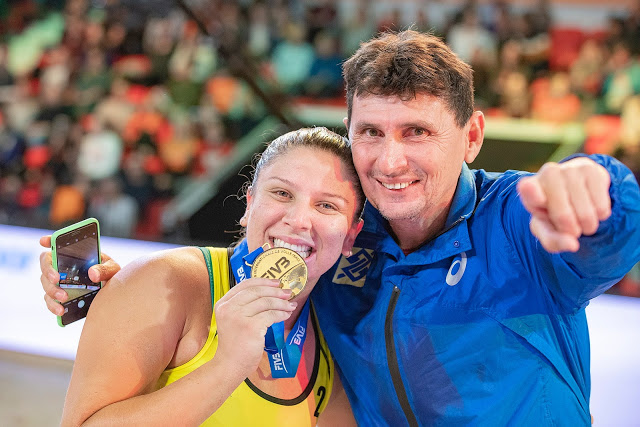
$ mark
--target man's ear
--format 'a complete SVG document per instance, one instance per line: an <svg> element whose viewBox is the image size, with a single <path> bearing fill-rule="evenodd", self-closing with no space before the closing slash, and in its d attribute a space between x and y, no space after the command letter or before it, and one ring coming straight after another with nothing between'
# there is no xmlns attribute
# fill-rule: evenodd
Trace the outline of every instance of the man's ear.
<svg viewBox="0 0 640 427"><path fill-rule="evenodd" d="M346 256L350 256L353 245L357 236L362 229L365 221L361 218L354 222L348 231L343 244L342 250L342 254Z"/></svg>
<svg viewBox="0 0 640 427"><path fill-rule="evenodd" d="M464 159L466 163L472 163L477 156L483 144L485 123L484 114L480 111L474 111L467 126L469 126L466 137L467 137L467 144L465 148L465 155Z"/></svg>
<svg viewBox="0 0 640 427"><path fill-rule="evenodd" d="M347 131L347 136L349 131L349 126L348 117L344 117L343 120L343 122Z"/></svg>

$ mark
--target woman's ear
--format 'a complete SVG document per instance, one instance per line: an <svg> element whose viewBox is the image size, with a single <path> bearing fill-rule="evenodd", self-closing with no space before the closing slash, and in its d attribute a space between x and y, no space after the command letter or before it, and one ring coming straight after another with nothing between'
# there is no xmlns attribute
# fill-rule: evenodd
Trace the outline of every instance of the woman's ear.
<svg viewBox="0 0 640 427"><path fill-rule="evenodd" d="M249 212L251 208L252 198L252 188L253 187L249 186L246 193L246 207L245 212L239 222L241 226L246 228L247 227L248 219Z"/></svg>
<svg viewBox="0 0 640 427"><path fill-rule="evenodd" d="M352 255L352 248L356 238L359 233L362 229L364 224L364 220L360 218L360 219L353 223L353 224L348 231L343 243L342 252L343 255L348 257Z"/></svg>

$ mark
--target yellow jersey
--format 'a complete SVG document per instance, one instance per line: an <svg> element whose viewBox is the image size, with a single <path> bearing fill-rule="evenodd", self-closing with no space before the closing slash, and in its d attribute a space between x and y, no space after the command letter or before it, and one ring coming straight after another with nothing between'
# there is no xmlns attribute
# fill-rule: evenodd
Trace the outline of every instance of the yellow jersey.
<svg viewBox="0 0 640 427"><path fill-rule="evenodd" d="M256 426L260 425L287 426L314 426L320 413L324 410L331 394L334 374L334 365L326 343L319 328L314 309L311 305L311 317L316 339L314 365L309 376L302 359L296 377L302 390L297 397L290 399L282 399L268 394L257 387L247 378L203 424L205 426ZM209 274L212 303L212 307L227 292L234 281L230 273L227 248L200 248L203 253ZM211 323L208 337L203 347L191 360L180 366L165 370L161 375L156 386L156 390L176 381L212 359L216 352L218 341L215 314L212 313Z"/></svg>

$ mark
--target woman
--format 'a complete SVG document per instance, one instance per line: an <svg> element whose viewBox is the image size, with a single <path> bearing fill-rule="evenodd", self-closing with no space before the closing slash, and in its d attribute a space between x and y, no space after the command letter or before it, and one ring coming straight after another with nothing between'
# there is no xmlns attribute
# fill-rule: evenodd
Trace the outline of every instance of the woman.
<svg viewBox="0 0 640 427"><path fill-rule="evenodd" d="M85 321L63 413L63 425L102 423L197 425L203 423L231 425L315 425L318 415L325 425L355 424L311 307L300 363L294 377L273 379L264 346L267 327L284 320L286 336L300 316L309 294L320 276L333 265L341 253L348 254L362 225L360 214L364 201L347 143L338 135L323 128L297 130L279 137L268 146L257 165L251 185L247 192L247 209L239 224L245 227L248 252L265 245L291 248L303 257L308 269L308 285L290 301L291 290L280 289L278 281L257 277L230 284L227 249L187 247L160 252L127 265L98 294Z"/></svg>

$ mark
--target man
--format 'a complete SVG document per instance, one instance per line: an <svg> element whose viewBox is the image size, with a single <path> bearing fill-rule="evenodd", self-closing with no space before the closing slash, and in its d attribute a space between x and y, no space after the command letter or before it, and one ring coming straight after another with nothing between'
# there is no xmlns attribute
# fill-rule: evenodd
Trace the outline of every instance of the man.
<svg viewBox="0 0 640 427"><path fill-rule="evenodd" d="M577 157L560 164L547 164L535 175L518 172L495 174L470 170L466 165L474 160L482 145L484 129L483 113L473 110L472 70L436 37L411 31L385 35L366 43L344 64L348 109L347 125L355 164L369 202L364 213L365 225L350 256L341 258L314 290L313 299L324 333L340 370L354 413L360 425L568 425L589 424L589 341L584 306L622 277L640 257L640 191L630 171L613 159L605 156ZM43 280L49 305L56 290Z"/></svg>
<svg viewBox="0 0 640 427"><path fill-rule="evenodd" d="M640 195L633 175L618 162L606 156L578 157L559 164L546 164L536 176L518 172L495 174L469 170L466 165L474 160L483 142L484 120L481 112L473 110L472 71L439 40L430 36L408 31L368 41L344 64L348 109L347 125L356 167L369 203L364 213L365 224L351 257L341 259L315 290L314 298L321 325L342 375L356 418L361 425L556 425L589 425L589 342L584 306L618 280L639 260Z"/></svg>

